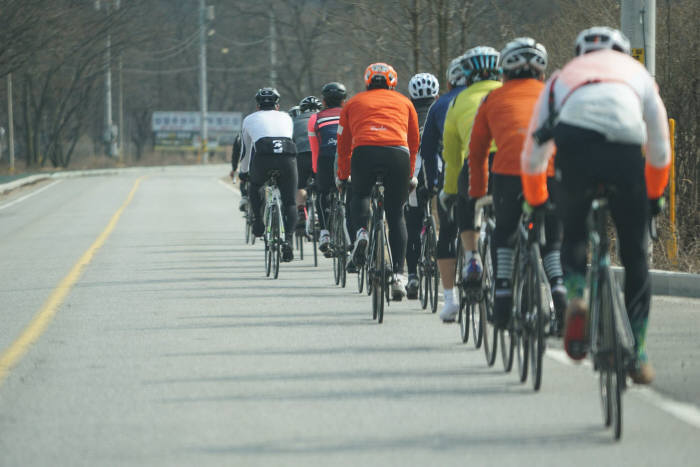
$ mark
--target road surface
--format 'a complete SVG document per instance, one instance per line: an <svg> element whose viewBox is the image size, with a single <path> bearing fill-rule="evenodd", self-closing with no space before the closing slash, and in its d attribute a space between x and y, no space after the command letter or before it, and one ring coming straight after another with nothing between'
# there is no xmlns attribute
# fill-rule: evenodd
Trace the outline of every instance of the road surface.
<svg viewBox="0 0 700 467"><path fill-rule="evenodd" d="M354 465L555 465L698 465L700 451L700 300L655 296L648 345L659 377L651 389L633 388L624 395L624 433L618 444L602 426L596 378L587 366L570 364L555 341L545 360L543 387L539 394L502 371L499 360L493 368L486 367L482 351L460 343L457 325L445 325L414 302L392 303L381 326L371 320L370 298L356 293L352 275L345 290L334 286L328 260L315 269L310 259L282 265L278 281L264 278L262 245L245 246L237 195L219 180L228 172L225 166L175 168L110 176L74 178L46 183L0 198L0 363L0 465Z"/></svg>

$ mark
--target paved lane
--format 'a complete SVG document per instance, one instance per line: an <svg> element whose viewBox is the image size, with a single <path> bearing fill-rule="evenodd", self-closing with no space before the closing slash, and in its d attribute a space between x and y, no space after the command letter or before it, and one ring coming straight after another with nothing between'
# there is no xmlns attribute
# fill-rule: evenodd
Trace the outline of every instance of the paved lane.
<svg viewBox="0 0 700 467"><path fill-rule="evenodd" d="M149 175L47 329L0 387L0 465L465 465L562 465L693 465L700 456L700 430L666 412L634 390L626 395L624 439L617 445L602 427L595 379L589 370L546 359L544 387L538 395L497 369L486 368L482 351L458 343L458 327L443 325L412 303L391 305L381 326L372 323L368 297L332 286L332 273L326 261L316 270L309 260L282 265L278 281L264 279L262 246L245 247L236 198L217 181L225 167L175 168ZM121 205L137 176L130 175L66 180L31 199L0 212L1 301L3 305L2 346L6 348ZM698 325L697 301L669 301L654 316L671 315L658 330L673 334L678 326ZM695 402L694 390L675 390L697 376L697 365L690 369L668 368L669 394ZM679 349L661 334L650 345L666 342L669 348L654 354L673 360Z"/></svg>

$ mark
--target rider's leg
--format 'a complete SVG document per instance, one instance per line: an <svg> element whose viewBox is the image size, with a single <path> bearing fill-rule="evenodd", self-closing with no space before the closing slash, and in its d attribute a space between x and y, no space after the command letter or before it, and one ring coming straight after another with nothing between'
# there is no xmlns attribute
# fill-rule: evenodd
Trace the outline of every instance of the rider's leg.
<svg viewBox="0 0 700 467"><path fill-rule="evenodd" d="M494 275L495 279L494 304L494 324L499 327L505 327L510 319L513 301L512 288L512 277L515 260L512 239L513 235L516 231L522 210L519 196L522 191L520 177L509 175L493 174L493 203L496 219L496 224L493 236L493 247L495 251Z"/></svg>
<svg viewBox="0 0 700 467"><path fill-rule="evenodd" d="M561 248L563 229L560 218L553 212L547 212L545 218L545 232L546 244L542 250L542 258L544 269L549 281L556 314L560 329L563 324L564 313L567 305L567 292L564 284L563 271L561 261ZM554 178L549 178L547 182L551 200L556 206L559 196L559 185Z"/></svg>
<svg viewBox="0 0 700 467"><path fill-rule="evenodd" d="M651 285L648 271L647 252L647 224L649 215L644 174L644 163L639 146L616 144L612 145L615 158L609 162L612 166L610 172L618 175L615 185L617 189L609 202L611 215L616 226L620 259L625 269L625 304L635 339L638 369L632 376L635 382L647 384L653 380L654 375L646 354L646 336L651 297Z"/></svg>

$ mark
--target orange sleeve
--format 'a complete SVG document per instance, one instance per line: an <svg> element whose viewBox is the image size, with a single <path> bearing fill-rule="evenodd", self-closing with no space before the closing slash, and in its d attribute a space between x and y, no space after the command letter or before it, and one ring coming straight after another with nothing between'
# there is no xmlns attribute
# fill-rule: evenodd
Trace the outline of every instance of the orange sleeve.
<svg viewBox="0 0 700 467"><path fill-rule="evenodd" d="M486 195L488 182L488 155L492 137L488 122L488 115L487 100L485 99L481 104L475 117L469 142L467 161L469 165L469 196L472 198L478 198Z"/></svg>
<svg viewBox="0 0 700 467"><path fill-rule="evenodd" d="M338 170L337 174L339 179L343 180L347 180L350 175L350 171L351 167L350 163L352 146L352 137L348 115L348 110L350 106L346 104L341 111L338 128L338 141L337 145L338 161L337 160Z"/></svg>
<svg viewBox="0 0 700 467"><path fill-rule="evenodd" d="M663 167L655 167L647 161L645 165L645 175L647 190L647 195L649 199L656 199L662 196L668 181L670 164Z"/></svg>
<svg viewBox="0 0 700 467"><path fill-rule="evenodd" d="M409 101L409 114L407 138L410 156L410 170L409 174L412 176L414 174L416 158L420 145L420 132L417 113L413 105Z"/></svg>
<svg viewBox="0 0 700 467"><path fill-rule="evenodd" d="M534 174L528 174L523 172L521 176L523 188L523 193L528 203L533 206L539 206L546 202L548 198L547 181L547 173L543 172Z"/></svg>

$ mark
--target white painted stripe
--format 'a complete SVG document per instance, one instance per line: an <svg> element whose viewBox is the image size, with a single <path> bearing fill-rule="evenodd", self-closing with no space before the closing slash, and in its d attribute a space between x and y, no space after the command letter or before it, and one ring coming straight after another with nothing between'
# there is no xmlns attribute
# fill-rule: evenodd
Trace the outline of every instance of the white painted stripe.
<svg viewBox="0 0 700 467"><path fill-rule="evenodd" d="M19 203L36 195L61 182L61 180L57 180L39 189L5 204L0 205L0 211L8 208Z"/></svg>
<svg viewBox="0 0 700 467"><path fill-rule="evenodd" d="M232 184L227 183L220 179L217 179L217 181L227 189L237 194L240 194L234 187Z"/></svg>
<svg viewBox="0 0 700 467"><path fill-rule="evenodd" d="M649 387L633 385L629 387L631 392L640 396L652 405L695 428L700 428L700 408L690 403L680 402L663 395ZM567 366L578 367L584 367L588 369L592 369L592 364L590 360L586 359L578 363L569 358L565 351L557 349L547 349L546 354L549 358Z"/></svg>

